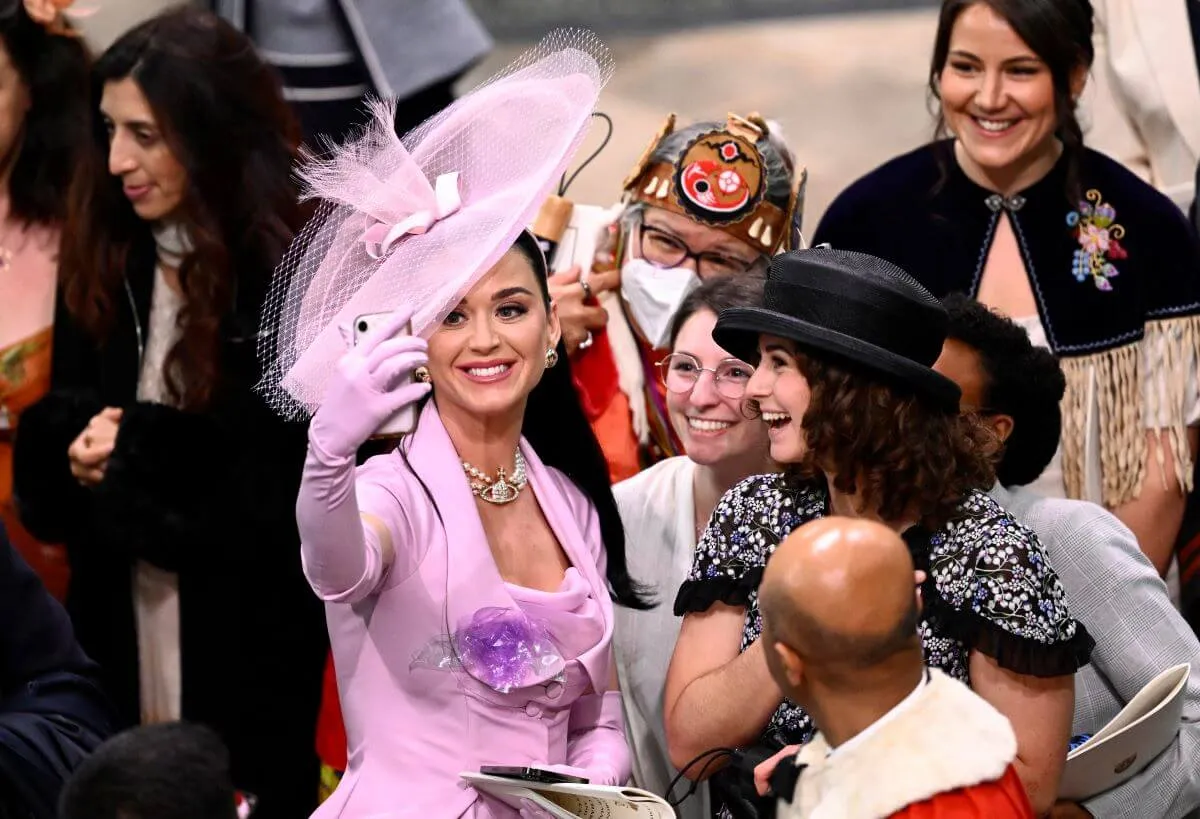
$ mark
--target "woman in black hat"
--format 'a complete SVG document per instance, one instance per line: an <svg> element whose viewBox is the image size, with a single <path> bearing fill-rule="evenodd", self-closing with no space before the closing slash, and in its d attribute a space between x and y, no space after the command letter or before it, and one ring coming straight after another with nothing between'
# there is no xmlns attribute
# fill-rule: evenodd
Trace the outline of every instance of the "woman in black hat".
<svg viewBox="0 0 1200 819"><path fill-rule="evenodd" d="M756 592L765 565L777 544L796 527L814 518L832 514L881 520L901 531L923 576L921 629L927 663L967 683L1011 719L1018 738L1018 770L1039 815L1052 806L1069 738L1075 670L1087 662L1092 642L1083 627L1068 616L1063 589L1036 539L984 493L995 482L990 460L997 444L975 417L958 415L958 386L931 369L943 345L947 318L940 303L896 265L862 253L819 249L782 254L772 261L762 307L723 310L713 334L718 344L743 360L760 361L746 391L751 406L769 426L772 459L789 466L785 474L750 477L728 492L717 507L696 551L692 572L677 594L675 613L685 617L665 689L666 728L673 761L680 767L707 749L762 743L772 748L806 742L814 731L810 716L781 697L764 660Z"/></svg>

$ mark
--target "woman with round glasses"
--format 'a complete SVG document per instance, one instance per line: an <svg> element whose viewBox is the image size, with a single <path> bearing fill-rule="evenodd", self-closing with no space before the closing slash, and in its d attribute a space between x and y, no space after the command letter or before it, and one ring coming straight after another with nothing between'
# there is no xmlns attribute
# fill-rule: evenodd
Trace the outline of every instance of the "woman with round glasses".
<svg viewBox="0 0 1200 819"><path fill-rule="evenodd" d="M722 494L748 476L777 470L770 459L767 427L743 412L742 403L753 368L717 345L711 337L720 311L762 303L762 281L759 277L722 275L710 280L688 294L673 319L669 332L669 352L657 367L671 423L687 454L663 461L613 488L626 533L626 553L631 572L670 598L684 581L690 568L697 540ZM676 773L669 760L664 729L663 698L667 669L681 622L666 605L649 611L617 610L614 643L620 686L624 696L628 741L631 749L635 783L653 792L663 793ZM677 814L684 819L708 819L707 787L697 798L684 803Z"/></svg>
<svg viewBox="0 0 1200 819"><path fill-rule="evenodd" d="M796 168L791 152L766 120L753 113L744 118L731 114L726 121L704 121L676 130L674 115L667 119L625 181L626 204L588 278L557 287L554 295L563 326L563 334L590 419L605 452L614 482L628 477L659 460L684 454L684 443L671 422L666 389L657 374L658 364L668 352L673 317L689 294L705 281L725 277L764 274L771 255L792 247L803 201L804 170ZM605 308L584 313L581 302Z"/></svg>

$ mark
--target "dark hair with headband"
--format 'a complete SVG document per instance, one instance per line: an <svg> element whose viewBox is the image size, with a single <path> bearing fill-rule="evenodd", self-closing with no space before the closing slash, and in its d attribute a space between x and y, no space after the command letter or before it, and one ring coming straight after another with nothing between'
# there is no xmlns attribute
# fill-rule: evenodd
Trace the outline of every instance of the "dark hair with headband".
<svg viewBox="0 0 1200 819"><path fill-rule="evenodd" d="M790 200L795 162L793 154L781 137L770 131L765 121L755 119L755 124L764 130L765 134L755 145L761 156L767 185L765 200L787 212ZM651 152L649 163L659 162L673 164L678 161L686 148L697 136L705 132L727 128L724 122L706 121L693 124L665 136Z"/></svg>

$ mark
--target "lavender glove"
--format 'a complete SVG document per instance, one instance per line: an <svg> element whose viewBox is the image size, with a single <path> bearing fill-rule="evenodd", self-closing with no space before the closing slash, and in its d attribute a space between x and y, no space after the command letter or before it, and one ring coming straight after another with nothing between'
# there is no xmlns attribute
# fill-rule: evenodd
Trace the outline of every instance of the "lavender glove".
<svg viewBox="0 0 1200 819"><path fill-rule="evenodd" d="M567 757L568 765L574 769L582 769L592 785L625 785L631 777L631 758L624 731L624 721L620 691L609 691L602 694L585 695L575 702L570 712Z"/></svg>
<svg viewBox="0 0 1200 819"><path fill-rule="evenodd" d="M414 369L427 363L427 341L418 337L397 334L411 319L411 309L396 313L358 346L351 348L339 361L326 389L325 396L310 425L309 441L331 457L352 458L360 446L393 415L402 408L419 400L429 392L431 385L422 383L402 383Z"/></svg>
<svg viewBox="0 0 1200 819"><path fill-rule="evenodd" d="M429 384L415 383L397 386L413 369L427 361L425 340L396 334L410 319L409 311L395 314L380 330L346 353L338 363L323 400L309 427L309 445L297 505L297 518L302 544L302 559L307 578L320 598L334 602L353 602L371 593L382 577L388 560L374 532L364 530L354 489L355 476L354 457L358 447L394 413L428 393Z"/></svg>

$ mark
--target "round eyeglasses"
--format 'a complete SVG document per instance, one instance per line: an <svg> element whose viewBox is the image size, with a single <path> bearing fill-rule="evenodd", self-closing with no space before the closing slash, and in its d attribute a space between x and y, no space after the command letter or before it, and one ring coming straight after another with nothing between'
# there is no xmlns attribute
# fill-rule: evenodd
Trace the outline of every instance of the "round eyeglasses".
<svg viewBox="0 0 1200 819"><path fill-rule="evenodd" d="M751 270L765 269L767 258L761 255L750 261L714 252L694 253L680 237L659 228L644 224L639 228L639 245L641 257L656 267L665 268L678 268L691 259L696 260L697 274L701 279L743 274Z"/></svg>
<svg viewBox="0 0 1200 819"><path fill-rule="evenodd" d="M754 371L753 367L737 359L730 358L722 361L714 368L704 368L694 356L684 353L673 353L666 356L658 365L662 384L671 392L681 394L690 392L695 386L702 373L706 371L712 373L714 386L718 393L728 398L739 399L744 396L748 382Z"/></svg>

